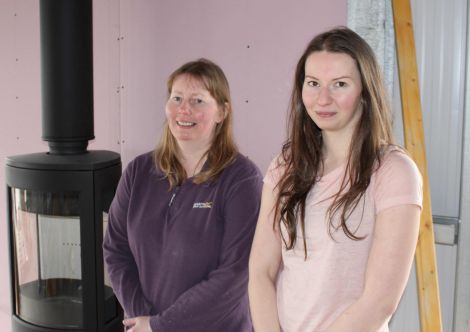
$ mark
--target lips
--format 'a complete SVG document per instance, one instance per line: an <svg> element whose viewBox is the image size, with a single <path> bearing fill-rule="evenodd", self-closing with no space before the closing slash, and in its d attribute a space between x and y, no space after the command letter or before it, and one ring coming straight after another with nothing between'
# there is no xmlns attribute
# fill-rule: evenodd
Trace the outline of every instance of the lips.
<svg viewBox="0 0 470 332"><path fill-rule="evenodd" d="M323 118L330 118L336 115L336 112L321 111L317 111L314 113L316 113L318 117Z"/></svg>

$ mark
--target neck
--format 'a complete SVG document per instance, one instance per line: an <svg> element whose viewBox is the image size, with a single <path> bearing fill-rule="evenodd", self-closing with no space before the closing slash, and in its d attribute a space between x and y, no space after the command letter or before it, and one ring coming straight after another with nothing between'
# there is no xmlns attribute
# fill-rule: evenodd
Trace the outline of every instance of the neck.
<svg viewBox="0 0 470 332"><path fill-rule="evenodd" d="M339 166L345 163L347 160L349 153L351 138L350 136L343 135L332 132L325 132L327 133L322 133L323 139L324 172L326 173Z"/></svg>
<svg viewBox="0 0 470 332"><path fill-rule="evenodd" d="M192 177L200 172L203 166L203 165L207 158L205 154L209 147L197 147L190 144L186 144L182 143L184 144L179 144L181 154L180 155L179 160L185 170L188 177Z"/></svg>

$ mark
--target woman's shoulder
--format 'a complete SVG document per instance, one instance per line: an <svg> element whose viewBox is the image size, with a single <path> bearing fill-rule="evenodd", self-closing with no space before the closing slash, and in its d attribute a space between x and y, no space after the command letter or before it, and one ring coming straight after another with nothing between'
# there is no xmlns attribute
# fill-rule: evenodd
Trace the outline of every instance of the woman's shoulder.
<svg viewBox="0 0 470 332"><path fill-rule="evenodd" d="M150 151L141 154L137 156L129 162L125 169L125 173L136 174L141 174L146 173L144 174L153 173L151 174L159 173L158 169L157 169L154 157L154 151Z"/></svg>
<svg viewBox="0 0 470 332"><path fill-rule="evenodd" d="M414 161L408 153L404 148L397 145L390 145L385 147L382 153L382 158L381 162L380 167L396 167L417 168L417 167Z"/></svg>
<svg viewBox="0 0 470 332"><path fill-rule="evenodd" d="M264 178L264 182L269 184L274 187L276 186L279 181L280 181L284 174L286 169L286 162L284 157L282 153L279 153L272 159L268 167L266 174Z"/></svg>
<svg viewBox="0 0 470 332"><path fill-rule="evenodd" d="M238 153L235 158L233 162L226 168L225 172L229 174L234 174L239 176L248 177L262 177L261 172L258 166L248 157L240 153Z"/></svg>
<svg viewBox="0 0 470 332"><path fill-rule="evenodd" d="M421 181L421 174L416 164L412 158L405 149L399 146L393 145L389 145L384 149L381 161L377 169L376 175L379 179L384 177L390 179L397 178L401 178L416 179L418 182Z"/></svg>
<svg viewBox="0 0 470 332"><path fill-rule="evenodd" d="M152 162L153 164L154 158L154 151L150 151L146 152L136 156L131 162L132 163L143 164L147 164L150 162Z"/></svg>
<svg viewBox="0 0 470 332"><path fill-rule="evenodd" d="M231 164L226 167L213 183L213 185L221 189L220 199L224 200L228 197L235 193L243 192L249 197L261 195L262 181L262 174L257 165L250 159L246 156L239 153L235 158Z"/></svg>
<svg viewBox="0 0 470 332"><path fill-rule="evenodd" d="M391 146L386 150L378 169L372 177L371 182L372 193L375 199L377 212L395 205L408 204L414 204L422 206L422 176L417 166L409 154L402 147Z"/></svg>

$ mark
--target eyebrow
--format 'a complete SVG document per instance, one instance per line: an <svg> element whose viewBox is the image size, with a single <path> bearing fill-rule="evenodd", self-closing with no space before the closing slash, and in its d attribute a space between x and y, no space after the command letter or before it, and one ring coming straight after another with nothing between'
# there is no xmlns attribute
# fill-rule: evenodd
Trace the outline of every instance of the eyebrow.
<svg viewBox="0 0 470 332"><path fill-rule="evenodd" d="M352 79L352 77L347 75L343 75L345 76L341 76L336 78L331 79L334 81L344 79ZM310 75L305 75L305 79L309 78L312 79L318 80L319 79L315 77Z"/></svg>
<svg viewBox="0 0 470 332"><path fill-rule="evenodd" d="M194 92L189 95L190 97L199 96L205 97L203 96L205 96L204 92ZM171 89L170 94L172 93L181 94L185 94L182 91L178 90L172 90Z"/></svg>

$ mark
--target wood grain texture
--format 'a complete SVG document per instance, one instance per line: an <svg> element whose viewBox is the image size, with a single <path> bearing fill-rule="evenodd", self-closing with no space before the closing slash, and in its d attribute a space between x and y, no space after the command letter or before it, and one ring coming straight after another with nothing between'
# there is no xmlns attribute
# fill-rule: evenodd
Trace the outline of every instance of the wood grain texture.
<svg viewBox="0 0 470 332"><path fill-rule="evenodd" d="M423 177L423 208L421 218L419 237L415 256L418 292L421 332L442 332L442 327L438 280L434 238L429 182L426 158L423 126L416 59L411 8L409 0L392 0L398 66L404 130L405 146L416 163Z"/></svg>

